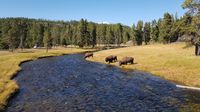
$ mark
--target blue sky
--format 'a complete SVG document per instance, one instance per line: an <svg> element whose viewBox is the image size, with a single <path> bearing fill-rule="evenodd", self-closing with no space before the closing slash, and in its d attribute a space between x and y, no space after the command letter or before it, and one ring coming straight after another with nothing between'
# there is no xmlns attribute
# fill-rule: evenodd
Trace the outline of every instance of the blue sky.
<svg viewBox="0 0 200 112"><path fill-rule="evenodd" d="M107 21L105 22L116 23L120 23L131 26L132 24L137 22L139 20L150 21L154 19L157 19L163 16L164 13L167 12L175 14L177 12L179 16L182 16L185 12L186 11L182 9L181 4L185 1L183 0L1 0L0 3L0 17L21 17L38 18L54 20L79 20L82 18L88 19L86 20L90 21L99 22Z"/></svg>

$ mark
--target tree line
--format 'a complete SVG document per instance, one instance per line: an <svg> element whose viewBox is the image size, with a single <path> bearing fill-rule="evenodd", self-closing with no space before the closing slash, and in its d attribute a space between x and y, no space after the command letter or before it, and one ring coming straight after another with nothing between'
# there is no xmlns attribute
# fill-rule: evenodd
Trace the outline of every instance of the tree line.
<svg viewBox="0 0 200 112"><path fill-rule="evenodd" d="M103 45L107 45L114 44L118 46L123 43L130 41L135 45L149 44L158 42L166 44L178 41L186 41L192 43L199 43L200 27L200 13L199 15L200 7L200 0L186 0L182 6L184 8L189 10L186 14L179 18L176 13L174 16L173 14L165 13L163 17L157 20L154 20L150 22L144 22L141 20L139 21L131 27L120 24L99 24L82 19L79 21L54 21L38 19L20 18L0 18L0 49L9 49L12 51L17 48L31 48L35 46L42 47L50 48L53 46L60 46L75 45L80 47L84 47L88 46L93 47L103 44Z"/></svg>
<svg viewBox="0 0 200 112"><path fill-rule="evenodd" d="M13 50L16 48L31 48L35 46L45 47L49 47L63 45L76 45L80 47L82 47L89 46L94 47L98 44L107 44L105 45L114 44L119 45L126 42L130 40L131 35L131 28L127 26L124 26L120 24L99 24L91 22L89 22L86 20L82 19L79 21L66 21L68 22L60 21L53 21L37 19L19 18L1 18L0 21L0 49L8 49Z"/></svg>

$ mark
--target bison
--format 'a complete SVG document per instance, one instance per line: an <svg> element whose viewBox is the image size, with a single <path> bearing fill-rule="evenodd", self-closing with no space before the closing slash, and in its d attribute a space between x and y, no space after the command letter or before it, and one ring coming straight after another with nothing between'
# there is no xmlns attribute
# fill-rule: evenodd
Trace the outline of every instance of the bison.
<svg viewBox="0 0 200 112"><path fill-rule="evenodd" d="M123 65L127 65L128 63L133 64L134 62L134 58L130 57L126 57L124 58L120 61L119 62L119 66Z"/></svg>
<svg viewBox="0 0 200 112"><path fill-rule="evenodd" d="M117 60L117 56L111 55L107 57L106 56L105 61L110 63L118 61Z"/></svg>
<svg viewBox="0 0 200 112"><path fill-rule="evenodd" d="M84 57L85 59L88 58L93 57L93 53L86 53Z"/></svg>

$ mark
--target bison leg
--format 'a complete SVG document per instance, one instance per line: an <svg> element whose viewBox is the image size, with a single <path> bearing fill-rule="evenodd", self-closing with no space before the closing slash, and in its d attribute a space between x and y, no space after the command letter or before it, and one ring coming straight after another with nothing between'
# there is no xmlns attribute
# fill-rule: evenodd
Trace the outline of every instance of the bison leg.
<svg viewBox="0 0 200 112"><path fill-rule="evenodd" d="M134 64L133 60L132 59L131 64Z"/></svg>

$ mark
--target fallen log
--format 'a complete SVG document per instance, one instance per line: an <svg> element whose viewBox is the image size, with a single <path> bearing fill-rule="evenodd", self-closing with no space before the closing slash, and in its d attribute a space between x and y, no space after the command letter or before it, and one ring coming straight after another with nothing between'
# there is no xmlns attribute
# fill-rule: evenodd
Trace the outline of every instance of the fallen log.
<svg viewBox="0 0 200 112"><path fill-rule="evenodd" d="M181 85L176 85L177 88L187 89L196 90L200 91L200 88L196 87L185 86Z"/></svg>

